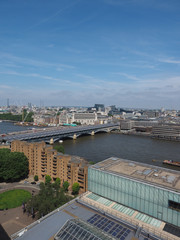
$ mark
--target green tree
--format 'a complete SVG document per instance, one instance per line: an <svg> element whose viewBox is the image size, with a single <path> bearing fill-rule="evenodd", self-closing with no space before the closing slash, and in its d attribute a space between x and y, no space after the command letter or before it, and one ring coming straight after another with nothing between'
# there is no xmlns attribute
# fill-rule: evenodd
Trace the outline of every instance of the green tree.
<svg viewBox="0 0 180 240"><path fill-rule="evenodd" d="M51 179L50 175L46 175L45 178L45 184L49 184L50 183L52 179Z"/></svg>
<svg viewBox="0 0 180 240"><path fill-rule="evenodd" d="M63 188L65 192L67 192L69 187L69 182L67 181L66 180L63 184Z"/></svg>
<svg viewBox="0 0 180 240"><path fill-rule="evenodd" d="M4 114L0 114L0 119L3 120L20 121L22 121L22 115L14 115L11 113L2 113Z"/></svg>
<svg viewBox="0 0 180 240"><path fill-rule="evenodd" d="M64 155L65 151L63 145L57 145L53 147L53 148L59 152L63 153Z"/></svg>
<svg viewBox="0 0 180 240"><path fill-rule="evenodd" d="M80 125L82 124L79 122L74 121L73 124Z"/></svg>
<svg viewBox="0 0 180 240"><path fill-rule="evenodd" d="M75 195L79 193L80 186L79 183L75 182L72 186L72 193Z"/></svg>
<svg viewBox="0 0 180 240"><path fill-rule="evenodd" d="M93 161L89 161L89 164L94 165L96 163Z"/></svg>
<svg viewBox="0 0 180 240"><path fill-rule="evenodd" d="M61 182L60 178L57 177L55 181L55 185L56 183L59 187L61 183Z"/></svg>
<svg viewBox="0 0 180 240"><path fill-rule="evenodd" d="M40 190L38 194L34 196L28 201L27 206L27 212L33 214L33 213L37 213L37 217L39 218L47 214L52 211L58 207L59 207L67 202L73 198L65 195L62 189L59 188L58 190L54 187L55 185L51 183L48 184L40 183ZM33 212L32 210L33 208Z"/></svg>
<svg viewBox="0 0 180 240"><path fill-rule="evenodd" d="M35 175L34 177L34 181L38 181L38 175Z"/></svg>
<svg viewBox="0 0 180 240"><path fill-rule="evenodd" d="M24 109L22 115L22 121L27 122L33 122L33 117L34 113L32 112L27 112L27 109Z"/></svg>
<svg viewBox="0 0 180 240"><path fill-rule="evenodd" d="M26 178L28 175L29 169L28 171L29 165L28 160L24 153L16 152L10 152L10 150L8 149L0 149L0 181L9 181L11 182L20 180Z"/></svg>

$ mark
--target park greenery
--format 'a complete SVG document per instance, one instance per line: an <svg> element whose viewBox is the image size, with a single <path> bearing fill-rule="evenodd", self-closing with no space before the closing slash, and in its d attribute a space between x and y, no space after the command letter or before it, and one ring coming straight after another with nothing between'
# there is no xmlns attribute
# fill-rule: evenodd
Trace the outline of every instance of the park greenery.
<svg viewBox="0 0 180 240"><path fill-rule="evenodd" d="M52 147L59 152L63 153L64 155L65 151L63 145L56 145Z"/></svg>
<svg viewBox="0 0 180 240"><path fill-rule="evenodd" d="M21 122L21 121L28 122L33 122L33 114L35 113L31 112L27 113L27 111L28 110L24 109L22 114L15 115L11 113L6 113L0 114L0 120L7 120Z"/></svg>
<svg viewBox="0 0 180 240"><path fill-rule="evenodd" d="M11 113L2 113L4 114L0 114L0 120L4 120L17 121L22 121L22 115L14 115Z"/></svg>
<svg viewBox="0 0 180 240"><path fill-rule="evenodd" d="M34 196L27 202L26 209L27 213L32 215L33 219L36 215L38 219L39 218L49 213L50 212L66 203L72 199L72 197L65 195L64 190L64 189L60 187L60 179L58 179L53 183L52 184L48 176L45 181L45 183L40 183L40 189L39 194L38 194Z"/></svg>
<svg viewBox="0 0 180 240"><path fill-rule="evenodd" d="M26 203L31 197L31 193L25 190L21 189L14 189L16 190L11 190L4 192L0 194L0 208L1 210L6 209L14 208L19 206L23 204L21 203Z"/></svg>
<svg viewBox="0 0 180 240"><path fill-rule="evenodd" d="M33 122L33 117L34 113L33 112L29 112L29 114L26 109L24 109L22 115L22 121L27 122Z"/></svg>
<svg viewBox="0 0 180 240"><path fill-rule="evenodd" d="M10 149L9 149L4 148L0 149L0 182L4 182L3 181L7 182L11 182L18 181L27 177L29 172L28 167L29 165L27 157L23 154L25 153L15 152L11 152Z"/></svg>

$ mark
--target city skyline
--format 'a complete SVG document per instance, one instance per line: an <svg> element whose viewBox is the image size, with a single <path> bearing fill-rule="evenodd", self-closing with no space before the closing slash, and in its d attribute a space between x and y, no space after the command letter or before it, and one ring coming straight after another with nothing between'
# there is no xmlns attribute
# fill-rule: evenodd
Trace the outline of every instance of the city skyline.
<svg viewBox="0 0 180 240"><path fill-rule="evenodd" d="M23 105L29 102L38 105L41 100L45 105L76 106L93 106L95 101L108 105L113 105L136 108L164 108L180 109L180 67L180 35L179 31L180 19L179 15L180 1L161 0L157 1L133 0L120 1L112 0L84 1L80 0L74 1L41 1L36 2L33 0L29 2L22 1L14 2L8 0L0 2L0 30L1 34L0 41L0 105L6 105L8 98L11 105Z"/></svg>

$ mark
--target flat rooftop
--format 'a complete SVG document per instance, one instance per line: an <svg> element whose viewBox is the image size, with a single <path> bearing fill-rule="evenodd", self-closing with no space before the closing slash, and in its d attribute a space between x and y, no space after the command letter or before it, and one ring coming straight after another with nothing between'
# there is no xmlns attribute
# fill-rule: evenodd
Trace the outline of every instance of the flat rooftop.
<svg viewBox="0 0 180 240"><path fill-rule="evenodd" d="M133 161L112 157L105 160L90 167L91 168L104 171L126 177L136 180L155 185L168 189L172 191L173 190L177 192L180 192L180 172L151 165L140 163Z"/></svg>
<svg viewBox="0 0 180 240"><path fill-rule="evenodd" d="M85 239L98 240L116 240L115 234L124 238L119 238L117 239L130 240L135 236L138 228L135 226L130 227L126 225L119 220L113 219L89 207L77 202L77 199L66 204L40 219L16 233L11 236L11 240L36 240L34 239L43 240L81 240ZM135 240L143 240L147 234L143 231ZM108 224L108 230L104 231L98 226L99 222L105 228ZM153 238L149 238L150 240L155 239Z"/></svg>
<svg viewBox="0 0 180 240"><path fill-rule="evenodd" d="M176 240L180 239L176 236L166 232L162 229L165 223L150 217L146 219L148 216L139 213L130 208L125 207L125 212L121 213L120 205L114 202L112 202L106 206L106 201L110 201L104 198L105 201L94 200L94 196L103 198L90 192L88 192L67 203L49 214L40 219L11 236L11 240L32 240L36 239L41 240L81 240L85 239L98 240L152 240L167 239ZM151 225L146 222L150 219ZM125 219L122 214L127 214ZM148 227L144 226L148 224ZM128 211L131 210L131 213Z"/></svg>

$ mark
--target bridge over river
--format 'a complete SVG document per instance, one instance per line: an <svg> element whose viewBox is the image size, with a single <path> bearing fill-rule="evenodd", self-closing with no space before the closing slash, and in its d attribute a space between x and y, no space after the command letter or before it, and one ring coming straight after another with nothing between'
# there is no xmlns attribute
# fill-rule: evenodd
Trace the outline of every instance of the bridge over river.
<svg viewBox="0 0 180 240"><path fill-rule="evenodd" d="M88 134L93 135L97 133L98 132L109 132L113 130L120 129L120 127L119 123L111 123L107 124L86 126L82 126L74 127L59 129L51 130L49 129L36 132L32 132L28 133L19 132L13 135L9 135L3 136L0 137L0 142L11 142L14 140L21 140L28 141L41 140L48 141L48 143L52 137L54 142L55 142L68 137L74 139L82 135Z"/></svg>

